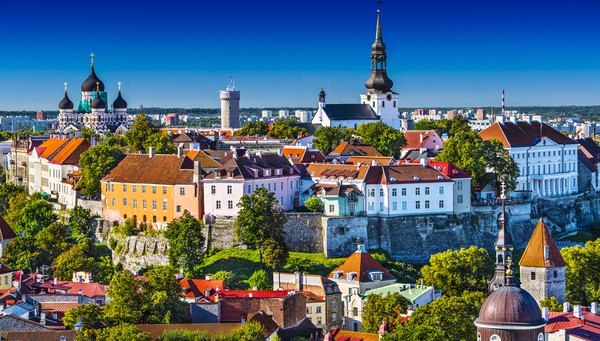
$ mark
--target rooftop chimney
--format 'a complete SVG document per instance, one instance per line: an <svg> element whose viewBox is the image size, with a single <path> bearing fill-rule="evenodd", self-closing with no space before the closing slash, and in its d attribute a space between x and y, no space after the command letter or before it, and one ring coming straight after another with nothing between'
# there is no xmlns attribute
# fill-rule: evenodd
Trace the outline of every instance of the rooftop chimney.
<svg viewBox="0 0 600 341"><path fill-rule="evenodd" d="M422 157L420 160L420 162L422 166L426 166L427 165L427 161L426 158Z"/></svg>
<svg viewBox="0 0 600 341"><path fill-rule="evenodd" d="M591 305L591 313L597 315L599 314L598 309L598 303L596 302L592 302Z"/></svg>
<svg viewBox="0 0 600 341"><path fill-rule="evenodd" d="M257 291L258 290L257 286L253 286L253 291Z"/></svg>
<svg viewBox="0 0 600 341"><path fill-rule="evenodd" d="M372 166L376 166L377 165L377 161L376 160L372 160L371 163Z"/></svg>
<svg viewBox="0 0 600 341"><path fill-rule="evenodd" d="M515 116L510 116L509 120L511 120L509 121L515 124L517 123L517 117Z"/></svg>
<svg viewBox="0 0 600 341"><path fill-rule="evenodd" d="M563 305L563 312L567 312L570 311L570 303L568 302L564 302Z"/></svg>
<svg viewBox="0 0 600 341"><path fill-rule="evenodd" d="M209 297L211 292L211 289L207 288L204 290L204 295L205 297Z"/></svg>
<svg viewBox="0 0 600 341"><path fill-rule="evenodd" d="M278 151L278 156L281 156L279 157L283 156L283 153L282 148L279 148Z"/></svg>
<svg viewBox="0 0 600 341"><path fill-rule="evenodd" d="M546 307L542 309L542 316L546 322L549 320L549 308Z"/></svg>
<svg viewBox="0 0 600 341"><path fill-rule="evenodd" d="M352 136L352 138L350 138L349 144L354 145L355 140Z"/></svg>
<svg viewBox="0 0 600 341"><path fill-rule="evenodd" d="M148 152L149 158L152 158L155 154L155 147L151 146L153 147L149 147L149 151Z"/></svg>
<svg viewBox="0 0 600 341"><path fill-rule="evenodd" d="M531 116L529 115L523 115L522 117L523 121L527 122L527 123L531 124Z"/></svg>
<svg viewBox="0 0 600 341"><path fill-rule="evenodd" d="M53 284L56 285L57 285L57 277L54 277L53 280Z"/></svg>
<svg viewBox="0 0 600 341"><path fill-rule="evenodd" d="M505 117L503 116L497 116L496 118L496 122L501 123L499 124L504 124Z"/></svg>
<svg viewBox="0 0 600 341"><path fill-rule="evenodd" d="M573 316L576 318L581 319L582 315L581 310L582 312L581 305L575 305L573 308Z"/></svg>
<svg viewBox="0 0 600 341"><path fill-rule="evenodd" d="M211 274L205 274L205 279L207 280L211 280L212 278Z"/></svg>
<svg viewBox="0 0 600 341"><path fill-rule="evenodd" d="M256 155L261 158L262 158L262 150L258 149L256 152Z"/></svg>
<svg viewBox="0 0 600 341"><path fill-rule="evenodd" d="M423 142L423 133L420 133L420 142Z"/></svg>
<svg viewBox="0 0 600 341"><path fill-rule="evenodd" d="M183 145L182 147L181 145L177 147L177 154L178 158L181 158L183 154Z"/></svg>

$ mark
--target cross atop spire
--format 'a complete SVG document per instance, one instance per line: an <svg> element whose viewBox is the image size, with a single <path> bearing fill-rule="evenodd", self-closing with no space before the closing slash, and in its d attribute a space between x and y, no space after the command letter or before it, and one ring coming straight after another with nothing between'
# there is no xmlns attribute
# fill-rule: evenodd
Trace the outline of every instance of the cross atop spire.
<svg viewBox="0 0 600 341"><path fill-rule="evenodd" d="M506 199L506 187L507 187L504 181L502 181L500 187L502 188L501 191L501 199Z"/></svg>
<svg viewBox="0 0 600 341"><path fill-rule="evenodd" d="M121 82L118 82L119 89L119 93L121 90Z"/></svg>
<svg viewBox="0 0 600 341"><path fill-rule="evenodd" d="M65 87L65 94L67 91L67 82L64 83Z"/></svg>
<svg viewBox="0 0 600 341"><path fill-rule="evenodd" d="M95 56L92 52L90 56L91 56L91 64L93 67L94 63L93 58Z"/></svg>

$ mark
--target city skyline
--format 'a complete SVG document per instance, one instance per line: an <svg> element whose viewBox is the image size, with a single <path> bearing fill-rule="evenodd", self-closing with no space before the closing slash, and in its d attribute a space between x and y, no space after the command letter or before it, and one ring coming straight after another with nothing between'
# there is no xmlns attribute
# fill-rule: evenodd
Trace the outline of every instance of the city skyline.
<svg viewBox="0 0 600 341"><path fill-rule="evenodd" d="M117 95L117 82L122 82L123 96L131 107L219 108L219 90L225 90L230 74L241 92L240 107L317 107L318 90L324 88L329 103L357 103L370 73L370 53L375 34L377 1L279 3L269 1L258 4L244 2L208 3L147 1L143 7L109 1L101 5L65 1L59 5L33 1L29 4L0 2L0 42L9 53L0 54L0 110L57 110L65 81L69 84L69 96L74 101L79 100L80 86L89 73L90 54L94 52L96 72L105 84L111 103ZM481 3L464 1L459 3L431 2L424 4L388 1L380 5L383 38L388 54L388 74L394 82L393 91L399 93L399 107L449 107L500 106L502 89L506 91L506 106L545 105L599 105L600 65L597 60L600 50L600 4L593 1L575 1L566 6L556 1L534 1L524 4L514 1ZM91 22L87 15L101 19Z"/></svg>

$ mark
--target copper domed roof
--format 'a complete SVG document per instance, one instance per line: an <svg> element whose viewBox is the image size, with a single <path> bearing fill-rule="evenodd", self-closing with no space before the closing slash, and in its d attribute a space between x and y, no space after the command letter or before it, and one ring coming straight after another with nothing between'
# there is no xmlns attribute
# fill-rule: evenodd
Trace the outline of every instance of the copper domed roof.
<svg viewBox="0 0 600 341"><path fill-rule="evenodd" d="M59 109L64 110L74 109L73 108L73 102L69 99L67 95L67 91L65 89L65 93L64 98L60 101L59 105Z"/></svg>
<svg viewBox="0 0 600 341"><path fill-rule="evenodd" d="M480 310L479 317L475 323L479 325L526 326L541 326L545 325L545 321L542 317L540 307L536 301L527 291L515 286L503 286L492 293L483 304Z"/></svg>

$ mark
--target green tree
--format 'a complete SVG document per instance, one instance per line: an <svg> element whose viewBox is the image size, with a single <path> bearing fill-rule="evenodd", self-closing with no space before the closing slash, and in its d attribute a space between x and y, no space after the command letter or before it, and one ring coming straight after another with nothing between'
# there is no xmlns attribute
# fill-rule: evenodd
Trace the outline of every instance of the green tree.
<svg viewBox="0 0 600 341"><path fill-rule="evenodd" d="M557 299L554 297L547 297L540 301L540 308L549 308L549 311L554 312L562 312L563 310L563 305L559 303Z"/></svg>
<svg viewBox="0 0 600 341"><path fill-rule="evenodd" d="M458 130L456 133L443 143L443 150L436 158L437 161L443 161L448 162L470 174L473 178L473 186L481 183L486 172L486 165L485 160L481 152L483 142L480 136L473 131L463 130Z"/></svg>
<svg viewBox="0 0 600 341"><path fill-rule="evenodd" d="M14 228L16 222L20 220L21 210L30 202L31 198L27 192L28 191L23 191L25 192L20 192L13 195L9 200L9 206L4 217L7 222Z"/></svg>
<svg viewBox="0 0 600 341"><path fill-rule="evenodd" d="M154 124L151 121L144 113L138 113L134 123L126 133L124 138L126 143L132 148L137 151L145 149L144 145L147 139L152 135L159 132L159 128Z"/></svg>
<svg viewBox="0 0 600 341"><path fill-rule="evenodd" d="M177 152L177 149L173 143L168 133L162 133L158 132L148 137L144 146L147 153L149 153L149 147L155 147L156 154L173 154Z"/></svg>
<svg viewBox="0 0 600 341"><path fill-rule="evenodd" d="M269 277L269 276L265 270L261 269L259 269L254 272L252 276L248 279L248 282L250 286L250 290L252 290L255 285L259 290L270 290L274 287L273 286Z"/></svg>
<svg viewBox="0 0 600 341"><path fill-rule="evenodd" d="M408 309L412 306L412 302L397 292L383 296L380 294L372 294L367 297L367 300L363 308L362 321L365 333L377 333L383 321L392 325L397 325L401 318L400 313L406 313Z"/></svg>
<svg viewBox="0 0 600 341"><path fill-rule="evenodd" d="M20 270L26 273L34 273L39 266L42 265L39 261L40 254L36 246L35 237L29 235L24 237L17 237L8 243L2 254L2 262L13 270Z"/></svg>
<svg viewBox="0 0 600 341"><path fill-rule="evenodd" d="M142 332L135 325L131 324L120 324L115 326L103 329L98 330L97 337L96 341L125 341L123 340L132 341L152 341L152 337L146 333Z"/></svg>
<svg viewBox="0 0 600 341"><path fill-rule="evenodd" d="M318 197L314 196L305 201L305 207L309 210L313 212L324 212L324 204L322 200Z"/></svg>
<svg viewBox="0 0 600 341"><path fill-rule="evenodd" d="M185 323L190 321L185 313L189 310L189 306L183 299L180 282L175 279L175 271L169 266L162 266L150 270L146 273L147 281L142 284L142 290L145 296L146 302L144 323L155 324L161 323L165 324L176 323Z"/></svg>
<svg viewBox="0 0 600 341"><path fill-rule="evenodd" d="M67 232L65 226L55 222L46 227L39 233L35 237L35 244L40 255L40 262L43 264L50 264L65 251L69 250L71 244L67 240Z"/></svg>
<svg viewBox="0 0 600 341"><path fill-rule="evenodd" d="M88 244L77 244L72 246L69 250L61 254L56 258L52 264L52 269L54 276L58 277L59 280L71 280L73 271L83 271L94 272L95 262L94 258L88 255L89 248Z"/></svg>
<svg viewBox="0 0 600 341"><path fill-rule="evenodd" d="M81 179L78 183L78 187L82 194L91 196L101 192L100 184L100 180L105 176L125 158L125 154L121 149L103 144L99 144L90 148L85 152L81 154L79 165L81 166Z"/></svg>
<svg viewBox="0 0 600 341"><path fill-rule="evenodd" d="M62 320L64 325L70 329L74 329L74 325L78 322L81 317L83 325L83 330L94 329L98 329L103 327L103 318L104 309L100 306L92 303L88 303L90 304L81 305L77 307L69 309L65 314Z"/></svg>
<svg viewBox="0 0 600 341"><path fill-rule="evenodd" d="M494 180L499 183L499 182L504 181L508 188L515 191L517 184L517 179L520 175L520 171L518 165L510 155L509 151L505 149L502 143L496 139L491 139L482 143L481 148L483 159L488 168L494 176Z"/></svg>
<svg viewBox="0 0 600 341"><path fill-rule="evenodd" d="M26 193L27 190L25 186L19 185L15 185L11 183L3 183L0 187L0 216L4 216L9 208L11 199L18 194L22 193Z"/></svg>
<svg viewBox="0 0 600 341"><path fill-rule="evenodd" d="M386 334L382 337L381 341L433 341L446 340L442 331L436 327L425 325L420 325L416 324L406 323L405 325L396 327L396 328L392 333Z"/></svg>
<svg viewBox="0 0 600 341"><path fill-rule="evenodd" d="M483 248L479 248L474 245L467 249L451 250L441 253L435 254L430 257L430 264L423 267L421 271L425 283L443 291L444 295L451 296L459 296L465 291L474 291L487 292L487 279L491 278L494 270L494 264L487 251Z"/></svg>
<svg viewBox="0 0 600 341"><path fill-rule="evenodd" d="M255 123L251 122L246 123L241 129L234 133L235 136L266 136L269 132L269 126L266 122L260 121Z"/></svg>
<svg viewBox="0 0 600 341"><path fill-rule="evenodd" d="M195 218L185 209L181 217L174 219L168 224L167 229L164 234L169 241L169 262L175 269L181 265L185 266L192 274L194 278L194 268L202 263L205 247L205 238L202 232L203 225L201 221Z"/></svg>
<svg viewBox="0 0 600 341"><path fill-rule="evenodd" d="M113 325L118 325L123 323L128 324L137 324L141 322L144 316L143 308L145 303L139 280L135 279L131 273L126 272L124 273L118 273L113 276L106 294L110 300L105 307L105 318Z"/></svg>
<svg viewBox="0 0 600 341"><path fill-rule="evenodd" d="M474 324L475 319L478 317L480 308L486 298L486 294L479 292L463 292L462 296L444 296L428 304L418 307L412 315L410 320L406 323L403 328L409 328L413 330L419 330L427 336L426 340L431 340L432 335L437 334L428 329L417 328L416 326L424 326L437 329L444 335L434 340L442 340L453 341L457 340L476 341L477 328ZM394 338L394 333L386 338L386 340L404 340L406 339Z"/></svg>
<svg viewBox="0 0 600 341"><path fill-rule="evenodd" d="M273 123L272 130L267 135L280 139L292 139L297 138L301 134L307 133L307 129L297 126L298 122L292 119L293 120L278 120Z"/></svg>
<svg viewBox="0 0 600 341"><path fill-rule="evenodd" d="M334 149L338 145L345 140L346 134L343 127L329 127L325 126L318 129L314 134L315 138L313 141L313 147L314 147L320 150L326 155L330 154Z"/></svg>
<svg viewBox="0 0 600 341"><path fill-rule="evenodd" d="M365 144L373 146L385 156L392 156L399 159L402 148L406 145L407 141L402 132L394 128L387 125L381 121L378 121L373 123L360 124L356 130L356 134L364 138Z"/></svg>
<svg viewBox="0 0 600 341"><path fill-rule="evenodd" d="M444 134L448 134L450 137L450 132L452 121L446 119L442 119L437 121L423 120L418 121L414 125L414 130L435 130L440 137Z"/></svg>
<svg viewBox="0 0 600 341"><path fill-rule="evenodd" d="M287 218L279 205L273 193L268 191L265 187L256 189L252 194L243 196L237 205L240 209L236 218L235 231L236 239L241 239L249 248L259 250L260 262L261 269L263 265L263 254L268 250L277 254L270 254L269 261L265 260L266 265L273 268L288 259L288 253L287 246L284 239L284 233L283 226L286 222ZM274 244L279 246L274 248Z"/></svg>
<svg viewBox="0 0 600 341"><path fill-rule="evenodd" d="M25 234L35 236L44 228L57 221L57 217L54 213L52 204L44 200L29 200L20 211L17 220L14 221L13 227L16 232L25 232Z"/></svg>
<svg viewBox="0 0 600 341"><path fill-rule="evenodd" d="M69 225L71 229L72 235L90 235L92 226L92 221L91 210L82 207L78 205L69 211L70 220L69 218Z"/></svg>
<svg viewBox="0 0 600 341"><path fill-rule="evenodd" d="M102 284L107 285L110 283L115 272L115 267L112 260L110 256L102 256L98 259L95 259L95 264L93 274L94 272L94 280Z"/></svg>
<svg viewBox="0 0 600 341"><path fill-rule="evenodd" d="M566 299L573 304L588 305L592 302L597 302L600 298L600 238L594 241L590 241L586 243L585 247L579 246L560 249L560 251L566 263Z"/></svg>
<svg viewBox="0 0 600 341"><path fill-rule="evenodd" d="M236 276L233 272L225 270L221 270L213 274L211 278L214 280L219 280L223 281L226 286L231 289L231 288L235 288L237 284L237 280Z"/></svg>

